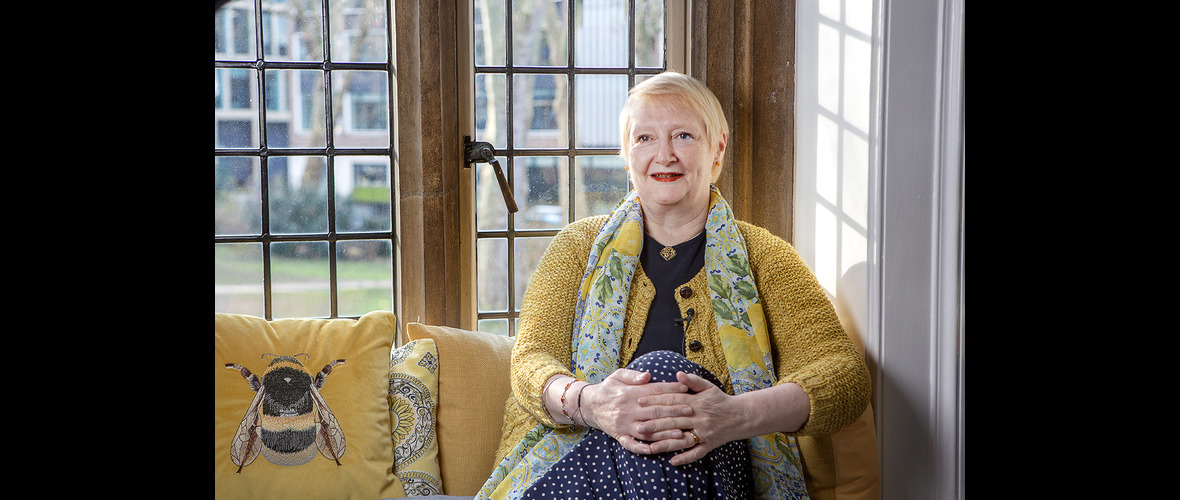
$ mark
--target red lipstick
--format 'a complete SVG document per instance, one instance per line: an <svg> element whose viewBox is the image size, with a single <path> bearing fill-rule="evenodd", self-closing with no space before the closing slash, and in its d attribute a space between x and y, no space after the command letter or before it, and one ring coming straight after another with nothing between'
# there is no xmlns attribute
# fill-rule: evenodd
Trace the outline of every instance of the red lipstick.
<svg viewBox="0 0 1180 500"><path fill-rule="evenodd" d="M658 182L671 182L679 179L684 174L676 173L670 173L662 173L652 174L651 177L654 180Z"/></svg>

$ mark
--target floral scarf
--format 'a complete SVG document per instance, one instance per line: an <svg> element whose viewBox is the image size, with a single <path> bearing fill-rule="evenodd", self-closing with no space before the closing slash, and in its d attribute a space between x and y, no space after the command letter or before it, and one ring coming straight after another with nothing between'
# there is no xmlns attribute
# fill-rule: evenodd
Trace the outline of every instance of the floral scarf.
<svg viewBox="0 0 1180 500"><path fill-rule="evenodd" d="M643 242L643 219L637 192L633 191L620 203L596 237L586 267L577 303L572 336L572 370L576 378L592 383L599 383L619 367L620 351L627 301ZM752 277L744 241L728 204L715 186L711 186L710 209L706 223L706 251L705 264L713 309L735 395L772 386L775 381L769 334L756 286ZM499 464L476 498L516 498L578 444L589 428L578 426L557 429L538 424ZM753 489L759 498L790 499L807 499L797 445L794 438L782 432L748 439L748 445L753 471Z"/></svg>

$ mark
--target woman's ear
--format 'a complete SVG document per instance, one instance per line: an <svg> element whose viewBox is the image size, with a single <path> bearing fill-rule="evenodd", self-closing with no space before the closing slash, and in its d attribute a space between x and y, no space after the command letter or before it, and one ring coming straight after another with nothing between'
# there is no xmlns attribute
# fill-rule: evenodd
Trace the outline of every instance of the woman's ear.
<svg viewBox="0 0 1180 500"><path fill-rule="evenodd" d="M727 140L727 135L722 133L718 145L718 149L715 155L714 163L712 167L712 181L715 182L719 178L723 163Z"/></svg>

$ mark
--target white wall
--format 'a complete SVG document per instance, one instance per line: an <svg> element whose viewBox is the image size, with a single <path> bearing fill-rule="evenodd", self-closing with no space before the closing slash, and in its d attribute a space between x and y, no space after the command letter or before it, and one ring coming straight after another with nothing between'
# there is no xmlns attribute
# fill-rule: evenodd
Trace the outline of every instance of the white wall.
<svg viewBox="0 0 1180 500"><path fill-rule="evenodd" d="M963 498L963 343L962 262L963 166L963 0L818 0L797 3L796 62L797 155L795 246L831 295L846 329L864 343L874 383L874 404L882 470L882 490L884 500Z"/></svg>

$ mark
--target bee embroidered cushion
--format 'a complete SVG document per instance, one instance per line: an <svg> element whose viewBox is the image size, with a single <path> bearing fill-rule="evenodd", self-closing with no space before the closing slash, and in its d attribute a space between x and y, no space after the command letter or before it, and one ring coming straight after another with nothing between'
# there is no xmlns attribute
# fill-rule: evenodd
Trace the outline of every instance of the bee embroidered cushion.
<svg viewBox="0 0 1180 500"><path fill-rule="evenodd" d="M392 355L389 382L390 412L395 471L407 495L412 496L440 495L442 490L436 434L435 414L438 401L438 374L439 360L434 341L429 338L410 342L394 350Z"/></svg>
<svg viewBox="0 0 1180 500"><path fill-rule="evenodd" d="M390 311L377 311L356 319L280 319L271 321L247 315L215 314L215 361L210 367L215 384L215 497L220 499L317 498L385 498L405 496L394 469L389 398L390 357L395 336L395 317Z"/></svg>

